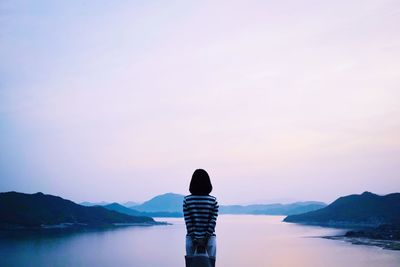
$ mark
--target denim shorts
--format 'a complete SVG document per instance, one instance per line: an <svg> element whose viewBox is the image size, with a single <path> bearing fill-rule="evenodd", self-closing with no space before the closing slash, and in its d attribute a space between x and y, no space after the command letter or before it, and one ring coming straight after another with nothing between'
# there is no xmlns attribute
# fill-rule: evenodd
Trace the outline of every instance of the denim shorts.
<svg viewBox="0 0 400 267"><path fill-rule="evenodd" d="M212 236L210 237L209 237L206 248L209 256L215 258L216 256L216 236ZM192 239L190 236L186 236L186 255L190 256L194 254L194 248Z"/></svg>

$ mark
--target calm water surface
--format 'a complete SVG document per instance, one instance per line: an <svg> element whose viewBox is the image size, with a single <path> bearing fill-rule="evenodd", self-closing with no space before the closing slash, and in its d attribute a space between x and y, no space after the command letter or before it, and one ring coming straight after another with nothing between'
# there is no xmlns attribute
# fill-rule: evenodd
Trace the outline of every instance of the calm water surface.
<svg viewBox="0 0 400 267"><path fill-rule="evenodd" d="M262 267L272 266L293 267L395 267L400 265L400 252L385 250L379 248L359 245L353 245L344 242L317 238L318 236L335 234L340 233L340 230L283 223L280 216L223 215L218 218L217 231L217 266L222 267ZM21 237L0 237L0 267L23 267L27 266L38 267L84 266L103 267L175 267L184 266L184 245L185 228L183 219L177 219L157 218L159 220L172 222L173 226L129 227L110 230L73 233L32 235Z"/></svg>

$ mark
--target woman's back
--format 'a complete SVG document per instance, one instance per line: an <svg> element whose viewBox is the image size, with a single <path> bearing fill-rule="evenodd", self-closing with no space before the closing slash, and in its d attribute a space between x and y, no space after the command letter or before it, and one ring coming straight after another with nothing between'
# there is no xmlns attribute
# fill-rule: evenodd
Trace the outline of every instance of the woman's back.
<svg viewBox="0 0 400 267"><path fill-rule="evenodd" d="M205 238L207 236L215 236L215 231L216 221L218 214L218 210L219 206L217 201L215 197L210 195L192 195L192 194L184 197L183 206L183 210L187 231L187 235L191 236L197 239Z"/></svg>

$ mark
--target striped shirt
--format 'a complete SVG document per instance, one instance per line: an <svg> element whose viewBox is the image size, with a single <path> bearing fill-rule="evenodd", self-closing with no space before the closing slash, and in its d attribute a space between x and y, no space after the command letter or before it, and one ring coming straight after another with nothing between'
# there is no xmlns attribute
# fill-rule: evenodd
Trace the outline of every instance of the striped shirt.
<svg viewBox="0 0 400 267"><path fill-rule="evenodd" d="M215 197L208 195L204 196L194 195L189 195L184 197L183 204L183 210L186 227L188 236L192 236L199 239L207 236L215 236L215 231L216 221L218 214L218 210L219 206L217 201Z"/></svg>

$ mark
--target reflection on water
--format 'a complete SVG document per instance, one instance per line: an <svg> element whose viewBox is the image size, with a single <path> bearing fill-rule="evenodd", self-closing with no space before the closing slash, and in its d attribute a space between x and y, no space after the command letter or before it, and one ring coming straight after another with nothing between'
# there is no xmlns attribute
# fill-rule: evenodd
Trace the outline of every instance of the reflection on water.
<svg viewBox="0 0 400 267"><path fill-rule="evenodd" d="M66 266L127 267L169 267L184 266L184 243L185 227L182 219L162 219L174 223L172 225L139 227L129 227L96 231L62 232L45 234L40 233L0 236L0 266L13 267L37 266L50 267ZM218 218L217 233L217 265L223 267L249 266L256 267L266 266L303 267L338 267L342 266L351 267L385 267L400 266L400 252L384 250L376 247L356 246L344 242L315 238L318 236L338 234L341 230L282 223L282 216L223 215Z"/></svg>

